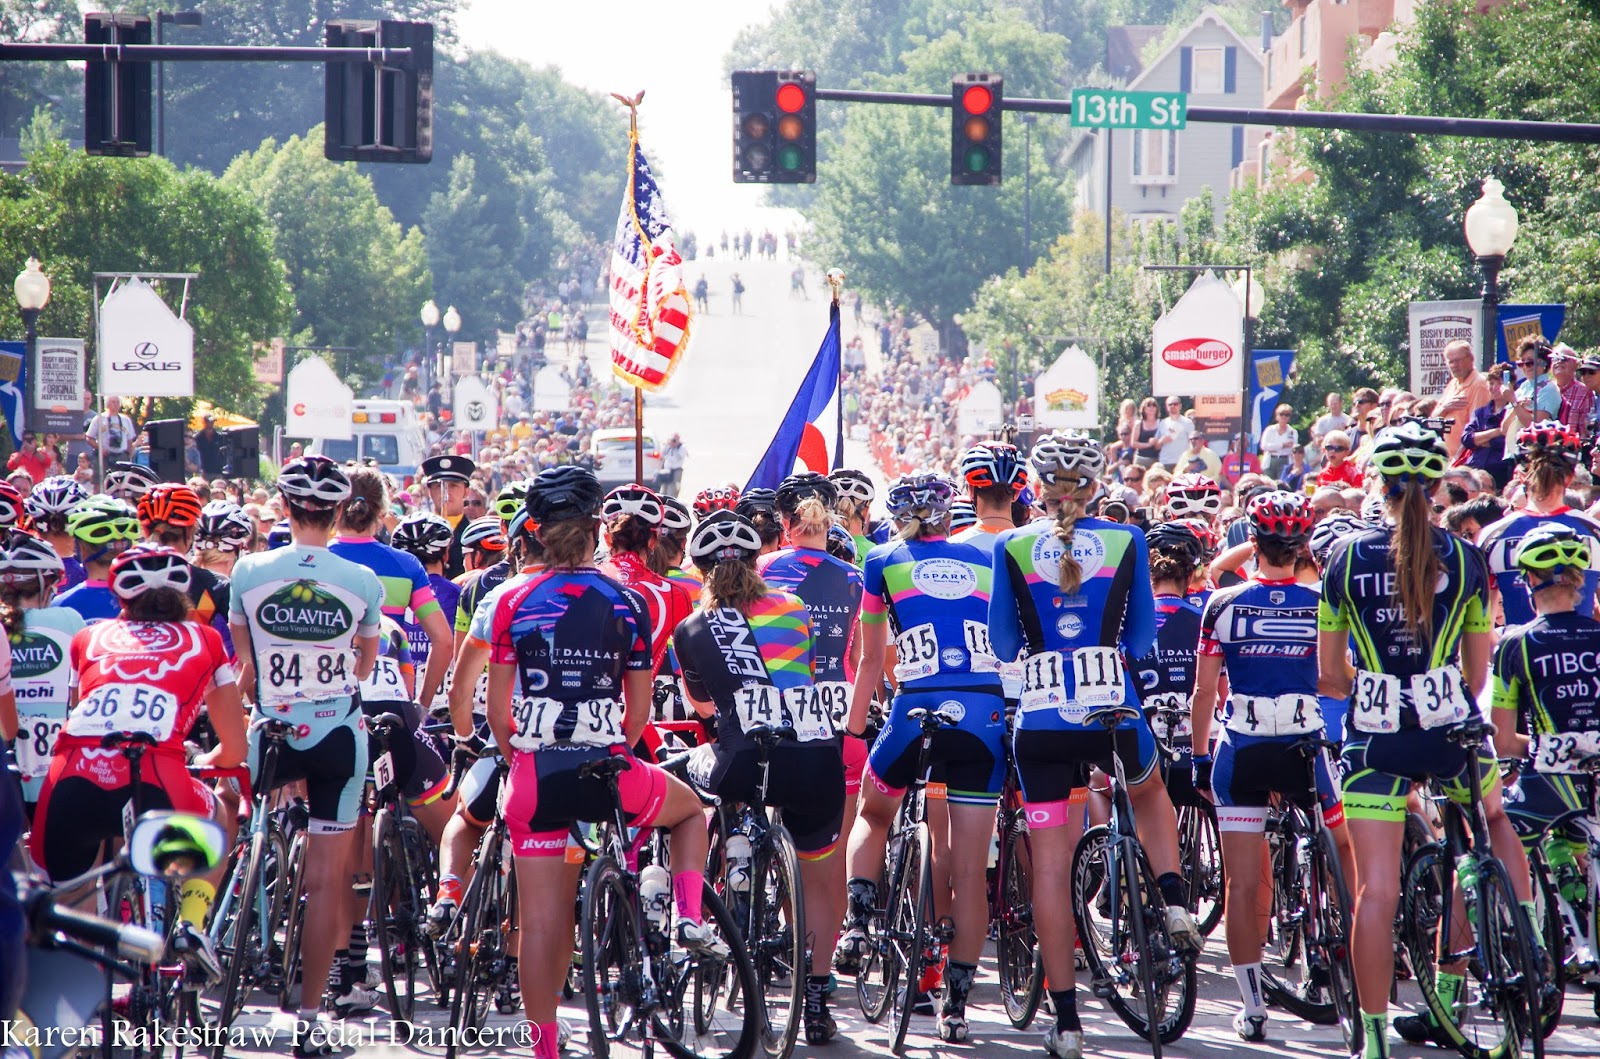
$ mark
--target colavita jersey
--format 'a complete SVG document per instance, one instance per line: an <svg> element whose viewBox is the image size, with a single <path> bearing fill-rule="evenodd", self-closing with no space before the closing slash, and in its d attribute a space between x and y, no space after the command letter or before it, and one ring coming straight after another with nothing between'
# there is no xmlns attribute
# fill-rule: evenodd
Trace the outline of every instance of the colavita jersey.
<svg viewBox="0 0 1600 1059"><path fill-rule="evenodd" d="M36 801L50 762L55 739L66 723L73 666L70 650L73 637L86 626L78 612L58 606L23 611L23 629L9 637L12 681L19 721L19 731L14 747L27 801Z"/></svg>

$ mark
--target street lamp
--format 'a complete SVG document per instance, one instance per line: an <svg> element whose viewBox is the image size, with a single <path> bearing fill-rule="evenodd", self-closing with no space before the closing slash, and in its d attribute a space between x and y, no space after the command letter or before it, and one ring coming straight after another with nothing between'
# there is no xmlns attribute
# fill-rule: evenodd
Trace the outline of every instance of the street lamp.
<svg viewBox="0 0 1600 1059"><path fill-rule="evenodd" d="M1494 363L1497 343L1498 276L1506 256L1512 247L1518 230L1518 212L1503 198L1504 185L1491 175L1484 180L1482 195L1466 212L1464 224L1466 240L1484 274L1482 291L1483 321L1480 367Z"/></svg>
<svg viewBox="0 0 1600 1059"><path fill-rule="evenodd" d="M454 306L450 304L443 315L443 325L449 336L448 344L449 348L444 362L445 374L451 378L451 388L453 392L453 375L452 364L454 353L454 340L462 325L462 321L460 315Z"/></svg>
<svg viewBox="0 0 1600 1059"><path fill-rule="evenodd" d="M156 44L164 44L164 27L169 24L179 27L190 28L197 28L202 25L203 17L202 12L195 10L186 10L174 12L159 10L155 12L156 26ZM160 61L157 65L157 137L156 154L165 157L164 133L165 119L164 80L165 63Z"/></svg>
<svg viewBox="0 0 1600 1059"><path fill-rule="evenodd" d="M425 302L420 311L420 320L424 328L425 335L424 352L422 363L428 367L429 384L437 378L438 354L433 345L432 336L433 328L439 324L440 312L436 303L430 299Z"/></svg>
<svg viewBox="0 0 1600 1059"><path fill-rule="evenodd" d="M1255 326L1264 305L1264 292L1260 284L1255 281L1252 268L1242 267L1240 276L1231 287L1240 302L1244 312L1243 329L1243 384L1241 392L1241 420L1239 462L1242 468L1246 457L1246 439L1249 434L1250 419L1252 410L1249 406L1250 383L1251 373L1254 369L1252 358Z"/></svg>
<svg viewBox="0 0 1600 1059"><path fill-rule="evenodd" d="M25 376L31 380L37 368L37 321L41 312L48 304L51 291L50 279L41 269L41 264L37 258L30 256L23 271L14 280L14 292L25 331ZM27 407L26 398L23 407Z"/></svg>

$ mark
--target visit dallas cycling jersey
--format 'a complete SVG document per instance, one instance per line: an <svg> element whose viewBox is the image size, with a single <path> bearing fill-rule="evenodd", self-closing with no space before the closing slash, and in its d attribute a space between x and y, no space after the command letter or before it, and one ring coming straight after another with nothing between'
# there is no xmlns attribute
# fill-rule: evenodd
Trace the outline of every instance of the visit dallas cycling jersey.
<svg viewBox="0 0 1600 1059"><path fill-rule="evenodd" d="M330 543L329 549L334 554L366 567L376 575L384 592L382 612L400 625L413 645L413 652L424 658L428 649L426 638L421 636L420 622L440 609L428 575L420 561L413 556L369 537L339 536Z"/></svg>
<svg viewBox="0 0 1600 1059"><path fill-rule="evenodd" d="M10 671L19 722L19 731L14 745L16 760L22 776L25 800L36 801L50 765L52 746L67 717L71 674L70 645L75 634L86 626L81 616L74 610L56 606L22 611L23 628L9 638Z"/></svg>
<svg viewBox="0 0 1600 1059"><path fill-rule="evenodd" d="M1542 514L1526 510L1516 511L1484 528L1479 534L1478 545L1483 551L1500 596L1506 627L1521 625L1533 621L1536 616L1527 588L1512 559L1521 539L1540 525L1560 525L1573 529L1589 541L1591 554L1590 567L1585 576L1584 587L1576 607L1577 613L1592 614L1600 581L1600 523L1570 508L1563 507L1553 513Z"/></svg>
<svg viewBox="0 0 1600 1059"><path fill-rule="evenodd" d="M849 680L849 647L861 601L864 581L858 568L821 550L806 548L791 548L762 557L758 562L758 569L770 587L799 596L809 611L814 645L815 679L819 682L843 682Z"/></svg>
<svg viewBox="0 0 1600 1059"><path fill-rule="evenodd" d="M1204 612L1198 653L1224 659L1230 693L1221 713L1224 726L1233 734L1258 737L1299 737L1323 731L1318 697L1318 591L1293 580L1253 580L1213 593Z"/></svg>
<svg viewBox="0 0 1600 1059"><path fill-rule="evenodd" d="M375 573L322 547L293 544L273 551L242 556L232 577L230 622L248 626L255 680L253 691L256 717L286 721L298 727L290 742L295 747L314 745L335 728L352 723L359 712L352 699L357 687L355 640L378 636L384 592Z"/></svg>
<svg viewBox="0 0 1600 1059"><path fill-rule="evenodd" d="M516 667L516 685L512 698L513 748L522 751L612 746L624 743L624 674L651 669L647 610L640 595L592 568L542 573L506 590L497 600L491 621L491 662Z"/></svg>
<svg viewBox="0 0 1600 1059"><path fill-rule="evenodd" d="M1600 732L1600 623L1584 614L1570 612L1543 616L1529 624L1506 631L1494 654L1493 708L1516 712L1518 732L1531 735L1574 732Z"/></svg>
<svg viewBox="0 0 1600 1059"><path fill-rule="evenodd" d="M1088 709L1118 703L1139 707L1140 699L1132 675L1125 672L1119 685L1115 671L1129 660L1148 656L1155 641L1154 606L1144 534L1135 527L1087 517L1075 524L1072 549L1083 578L1078 593L1065 596L1057 584L1063 548L1053 520L1040 520L999 535L994 546L995 579L988 621L994 650L1002 658L1025 652L1023 696L1016 723L1018 729L1081 730ZM1143 721L1129 720L1123 726L1141 726ZM1079 684L1094 688L1087 696Z"/></svg>
<svg viewBox="0 0 1600 1059"><path fill-rule="evenodd" d="M1130 660L1152 730L1183 753L1189 750L1189 705L1195 683L1197 651L1201 624L1201 609L1185 598L1171 595L1159 595L1154 599L1156 632L1152 652L1142 658ZM1180 711L1178 716L1158 715L1157 708Z"/></svg>
<svg viewBox="0 0 1600 1059"><path fill-rule="evenodd" d="M890 621L897 652L896 675L902 692L962 688L1001 694L997 662L989 646L986 626L992 578L988 557L972 546L935 538L892 542L873 548L866 560L861 615L863 625Z"/></svg>
<svg viewBox="0 0 1600 1059"><path fill-rule="evenodd" d="M693 610L689 594L684 588L653 572L637 554L626 552L615 553L600 571L639 594L646 602L653 672L661 667L673 631Z"/></svg>

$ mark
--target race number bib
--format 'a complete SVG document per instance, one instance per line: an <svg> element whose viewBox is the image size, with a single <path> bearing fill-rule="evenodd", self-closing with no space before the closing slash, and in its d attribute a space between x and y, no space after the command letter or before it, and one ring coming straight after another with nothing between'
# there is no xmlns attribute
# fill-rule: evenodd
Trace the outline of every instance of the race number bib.
<svg viewBox="0 0 1600 1059"><path fill-rule="evenodd" d="M1268 737L1279 737L1303 735L1320 730L1324 725L1317 695L1298 693L1288 693L1277 696L1234 696L1226 725L1229 730L1244 735Z"/></svg>
<svg viewBox="0 0 1600 1059"><path fill-rule="evenodd" d="M1357 731L1370 734L1384 734L1398 731L1400 727L1401 681L1396 676L1357 669L1354 681L1349 719L1351 726Z"/></svg>
<svg viewBox="0 0 1600 1059"><path fill-rule="evenodd" d="M56 737L64 727L65 719L63 714L36 714L19 712L19 729L14 745L16 760L23 779L38 779L48 774Z"/></svg>
<svg viewBox="0 0 1600 1059"><path fill-rule="evenodd" d="M179 703L173 694L162 689L140 684L110 684L96 688L81 699L69 714L64 730L71 736L98 737L113 733L135 733L147 735L159 742L167 741L172 737L179 713Z"/></svg>
<svg viewBox="0 0 1600 1059"><path fill-rule="evenodd" d="M745 685L734 693L734 709L741 731L748 732L761 725L781 727L785 724L782 696L778 688L769 685Z"/></svg>
<svg viewBox="0 0 1600 1059"><path fill-rule="evenodd" d="M362 701L374 703L406 701L410 698L405 689L399 661L393 657L381 656L376 659L373 671L367 680L359 684Z"/></svg>
<svg viewBox="0 0 1600 1059"><path fill-rule="evenodd" d="M1126 695L1126 677L1120 653L1116 647L1095 646L1076 649L1072 655L1074 682L1074 700L1081 705L1091 709L1123 705Z"/></svg>
<svg viewBox="0 0 1600 1059"><path fill-rule="evenodd" d="M258 681L265 704L293 703L303 701L323 701L352 695L359 687L354 675L354 655L350 650L324 646L294 646L274 644L263 653Z"/></svg>
<svg viewBox="0 0 1600 1059"><path fill-rule="evenodd" d="M1021 661L999 661L998 670L1001 677L1003 696L1009 700L1015 700L1019 698L1024 684L1024 669L1025 663Z"/></svg>
<svg viewBox="0 0 1600 1059"><path fill-rule="evenodd" d="M970 657L970 668L973 673L994 673L999 671L999 662L994 654L990 641L988 628L985 623L968 619L963 622L965 644Z"/></svg>
<svg viewBox="0 0 1600 1059"><path fill-rule="evenodd" d="M897 660L895 671L898 680L904 682L936 675L939 669L939 651L937 637L932 623L925 623L902 632L896 640Z"/></svg>
<svg viewBox="0 0 1600 1059"><path fill-rule="evenodd" d="M1175 693L1150 697L1144 704L1149 713L1151 729L1157 739L1181 751L1189 752L1192 733L1192 721L1186 697Z"/></svg>
<svg viewBox="0 0 1600 1059"><path fill-rule="evenodd" d="M1417 711L1420 726L1425 730L1466 722L1477 716L1476 708L1466 697L1459 670L1454 666L1445 666L1412 676L1410 683L1413 704Z"/></svg>
<svg viewBox="0 0 1600 1059"><path fill-rule="evenodd" d="M1050 710L1058 712L1063 719L1073 723L1081 722L1087 710L1080 705L1069 701L1066 694L1064 662L1060 652L1048 651L1027 657L1022 664L1022 687L1017 708L1024 714Z"/></svg>
<svg viewBox="0 0 1600 1059"><path fill-rule="evenodd" d="M793 726L798 742L806 742L830 739L835 735L834 715L819 685L803 685L783 690L780 695L789 723Z"/></svg>
<svg viewBox="0 0 1600 1059"><path fill-rule="evenodd" d="M518 750L531 751L556 746L586 746L605 747L624 742L623 725L624 706L615 699L591 699L568 704L549 698L529 697L513 701L512 714L516 731L511 738L511 745ZM557 737L557 723L567 714L569 705L572 709L573 721L570 733Z"/></svg>
<svg viewBox="0 0 1600 1059"><path fill-rule="evenodd" d="M1565 774L1586 773L1585 762L1600 756L1600 732L1582 732L1578 733L1543 734L1535 737L1532 746L1532 760L1535 771L1546 773Z"/></svg>
<svg viewBox="0 0 1600 1059"><path fill-rule="evenodd" d="M373 761L372 772L376 788L380 791L387 790L395 781L395 769L392 754L386 751L382 753Z"/></svg>

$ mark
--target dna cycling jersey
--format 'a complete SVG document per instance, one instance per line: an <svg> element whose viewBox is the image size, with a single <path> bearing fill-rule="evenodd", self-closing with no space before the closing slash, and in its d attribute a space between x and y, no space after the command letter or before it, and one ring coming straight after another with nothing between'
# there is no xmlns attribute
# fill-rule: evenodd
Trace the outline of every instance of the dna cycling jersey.
<svg viewBox="0 0 1600 1059"><path fill-rule="evenodd" d="M504 592L495 603L490 629L492 663L514 667L517 685L511 701L512 748L525 754L542 750L579 750L625 745L624 674L652 669L648 613L642 596L594 568L544 572Z"/></svg>
<svg viewBox="0 0 1600 1059"><path fill-rule="evenodd" d="M83 583L87 578L86 569L83 564L76 556L69 555L62 557L64 572L58 592L65 592Z"/></svg>
<svg viewBox="0 0 1600 1059"><path fill-rule="evenodd" d="M954 542L970 544L987 556L992 556L994 540L1005 529L993 529L981 522L949 538ZM1003 697L1014 705L1021 692L1023 680L1021 659L1001 659L996 660L1001 677Z"/></svg>
<svg viewBox="0 0 1600 1059"><path fill-rule="evenodd" d="M501 561L485 568L474 576L468 577L457 585L458 597L454 628L456 632L465 634L469 629L475 612L486 597L509 578L513 572L510 562Z"/></svg>
<svg viewBox="0 0 1600 1059"><path fill-rule="evenodd" d="M668 580L684 589L688 594L692 606L697 606L703 589L703 580L695 573L677 566L668 569L666 576Z"/></svg>
<svg viewBox="0 0 1600 1059"><path fill-rule="evenodd" d="M843 684L819 685L813 681L813 625L805 602L791 593L774 590L751 604L747 614L733 608L700 608L680 625L676 637L685 686L691 698L716 705L719 757L735 753L749 745L744 733L758 726L792 727L800 744L837 740L836 717L849 705Z"/></svg>
<svg viewBox="0 0 1600 1059"><path fill-rule="evenodd" d="M1018 730L1082 730L1089 711L1116 706L1139 706L1139 694L1125 660L1149 656L1155 639L1154 603L1144 534L1136 528L1094 518L1077 520L1071 546L1082 576L1078 592L1068 595L1058 585L1063 548L1053 520L1040 520L1002 534L994 544L995 578L989 625L995 652L1004 657L1024 652L1024 681L1016 724ZM1118 727L1143 728L1143 718L1127 718Z"/></svg>
<svg viewBox="0 0 1600 1059"><path fill-rule="evenodd" d="M1320 631L1350 633L1356 671L1346 728L1369 734L1387 734L1401 729L1434 728L1474 715L1478 709L1470 700L1455 661L1465 632L1489 632L1489 571L1481 550L1440 528L1431 528L1432 545L1440 568L1433 587L1431 632L1420 639L1407 624L1398 603L1397 585L1391 557L1394 546L1389 527L1372 529L1336 543L1324 573L1317 623Z"/></svg>
<svg viewBox="0 0 1600 1059"><path fill-rule="evenodd" d="M492 623L496 605L505 593L530 580L540 571L538 567L530 567L506 579L489 591L477 605L471 617L465 642L486 650L492 649ZM486 667L476 675L473 699L473 713L479 717L486 717L488 697L488 672ZM447 692L456 675L457 669L453 667L447 679Z"/></svg>
<svg viewBox="0 0 1600 1059"><path fill-rule="evenodd" d="M23 611L23 627L8 639L12 688L20 725L14 748L26 801L37 802L44 777L49 770L53 746L67 719L72 668L70 650L73 636L86 626L82 616L70 609L56 606Z"/></svg>
<svg viewBox="0 0 1600 1059"><path fill-rule="evenodd" d="M296 724L290 745L297 747L319 743L331 730L351 724L357 715L356 639L377 637L385 593L374 572L323 547L293 544L276 550L242 557L235 569L232 584L230 621L248 627L255 682L253 693L256 716Z"/></svg>
<svg viewBox="0 0 1600 1059"><path fill-rule="evenodd" d="M335 555L366 567L376 575L384 593L382 613L399 624L413 644L419 641L423 644L420 650L413 648L418 657L426 657L428 646L421 629L421 621L441 609L434 595L429 577L421 562L411 555L369 537L339 536L330 543L329 550Z"/></svg>
<svg viewBox="0 0 1600 1059"><path fill-rule="evenodd" d="M1132 662L1146 716L1155 735L1165 744L1183 753L1191 752L1189 706L1195 683L1197 650L1199 645L1202 611L1187 598L1164 594L1154 597L1155 632L1153 649L1149 654Z"/></svg>
<svg viewBox="0 0 1600 1059"><path fill-rule="evenodd" d="M108 582L99 580L85 580L74 587L58 594L53 601L53 605L67 608L78 612L89 625L119 617L121 611L121 605L109 588Z"/></svg>
<svg viewBox="0 0 1600 1059"><path fill-rule="evenodd" d="M813 640L815 680L820 683L845 683L853 677L853 666L849 660L851 641L861 603L864 581L858 568L821 550L806 548L791 548L762 557L757 567L770 587L798 596L809 610Z"/></svg>
<svg viewBox="0 0 1600 1059"><path fill-rule="evenodd" d="M1577 511L1563 507L1554 512L1542 514L1526 510L1514 512L1484 528L1479 534L1478 545L1483 551L1500 598L1506 627L1527 624L1537 616L1525 584L1513 560L1517 546L1528 533L1539 526L1554 524L1569 527L1588 539L1591 555L1590 567L1585 575L1584 586L1576 608L1579 613L1592 615L1600 582L1600 523Z"/></svg>
<svg viewBox="0 0 1600 1059"><path fill-rule="evenodd" d="M1493 708L1515 717L1516 731L1531 736L1528 759L1535 770L1557 772L1585 756L1600 753L1600 622L1576 611L1541 616L1533 622L1507 631L1496 649L1493 664Z"/></svg>
<svg viewBox="0 0 1600 1059"><path fill-rule="evenodd" d="M227 624L230 584L228 578L195 564L191 564L191 582L188 592L192 606L191 617L215 628L221 636L230 657L234 656L231 634Z"/></svg>
<svg viewBox="0 0 1600 1059"><path fill-rule="evenodd" d="M148 736L155 741L147 753L183 759L184 742L203 708L205 697L213 688L235 683L236 675L215 629L197 622L136 622L118 619L86 627L74 635L70 650L70 681L78 694L54 748L57 755L83 750L98 750L105 736L118 733ZM107 788L127 783L127 760L118 754L108 756L96 775L105 774Z"/></svg>
<svg viewBox="0 0 1600 1059"><path fill-rule="evenodd" d="M897 541L875 547L867 556L860 621L864 624L890 622L897 657L895 673L901 692L965 689L1001 695L997 658L991 646L986 622L993 579L988 557L971 545L954 543L944 538L926 538L914 541Z"/></svg>
<svg viewBox="0 0 1600 1059"><path fill-rule="evenodd" d="M652 672L659 670L663 662L673 631L693 610L689 595L685 589L651 570L637 554L626 552L614 553L601 569L604 574L638 593L646 604L649 623L647 627L651 646Z"/></svg>
<svg viewBox="0 0 1600 1059"><path fill-rule="evenodd" d="M404 629L390 617L384 616L380 622L377 654L372 672L366 680L360 681L359 690L364 713L372 717L385 712L393 712L413 720L416 713L412 705L415 683L415 659Z"/></svg>
<svg viewBox="0 0 1600 1059"><path fill-rule="evenodd" d="M1230 692L1220 714L1230 742L1240 746L1259 739L1292 740L1323 732L1324 724L1318 693L1318 616L1320 599L1316 588L1290 580L1255 579L1213 594L1203 615L1198 651L1203 656L1222 657Z"/></svg>

